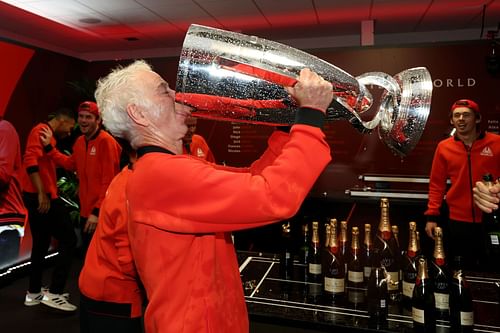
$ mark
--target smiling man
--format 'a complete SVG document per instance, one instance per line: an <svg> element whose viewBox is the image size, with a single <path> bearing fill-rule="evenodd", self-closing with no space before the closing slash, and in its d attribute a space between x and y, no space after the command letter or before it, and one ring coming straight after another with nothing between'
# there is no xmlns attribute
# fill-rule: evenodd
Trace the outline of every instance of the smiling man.
<svg viewBox="0 0 500 333"><path fill-rule="evenodd" d="M439 143L436 149L431 170L429 189L428 210L424 213L427 217L426 232L429 237L433 238L434 229L438 224L440 212L446 194L446 201L449 211L448 217L442 220L448 220L444 226L448 232L444 239L449 244L452 261L457 257L462 257L467 268L478 268L477 260L481 258L482 248L482 242L472 241L482 239L481 211L473 203L473 187L476 182L481 180L484 174L490 173L496 177L500 177L500 137L494 134L480 131L481 116L478 104L472 100L462 99L457 101L451 106L450 121L455 130L455 134ZM451 186L447 189L447 179L451 179Z"/></svg>

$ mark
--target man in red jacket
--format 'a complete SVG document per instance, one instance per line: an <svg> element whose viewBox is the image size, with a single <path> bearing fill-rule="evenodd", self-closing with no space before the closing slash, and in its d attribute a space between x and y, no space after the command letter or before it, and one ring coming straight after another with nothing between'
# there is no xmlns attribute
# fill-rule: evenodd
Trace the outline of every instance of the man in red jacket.
<svg viewBox="0 0 500 333"><path fill-rule="evenodd" d="M21 174L21 182L23 190L23 199L29 214L30 229L32 234L32 246L29 285L24 304L28 306L33 306L41 303L57 309L71 312L78 308L70 303L63 293L74 251L76 244L76 236L68 212L64 203L58 196L56 172L56 166L44 150L40 138L44 130L48 129L59 138L63 138L69 135L75 124L74 113L68 109L58 109L53 118L46 123L38 123L29 134L23 159L23 168ZM52 276L52 280L48 291L42 293L42 276L44 259L47 254L52 236L58 241L58 253ZM57 145L53 134L50 141L52 146Z"/></svg>
<svg viewBox="0 0 500 333"><path fill-rule="evenodd" d="M21 187L19 180L19 175L22 168L19 137L13 125L9 122L3 119L0 113L0 271L4 268L15 262L18 258L20 246L20 240L24 235L24 228L27 212L22 200Z"/></svg>
<svg viewBox="0 0 500 333"><path fill-rule="evenodd" d="M428 207L425 213L427 220L425 230L428 236L434 238L433 233L439 219L440 211L445 195L449 213L448 220L448 235L445 234L452 260L456 257L463 257L466 266L477 269L477 261L483 252L482 242L475 241L471 242L470 239L482 239L481 212L473 203L473 187L476 182L481 180L484 174L489 173L500 177L500 136L490 133L480 131L481 116L478 104L471 100L463 99L457 101L452 105L450 113L450 122L455 131L454 135L440 142L436 148L431 171L429 189ZM451 186L447 190L447 179L451 179Z"/></svg>
<svg viewBox="0 0 500 333"><path fill-rule="evenodd" d="M138 272L146 290L149 302L145 314L146 333L167 332L248 332L248 318L236 256L230 237L231 231L262 226L288 218L295 214L317 178L331 159L329 146L321 129L325 116L325 111L333 99L332 85L308 69L302 70L298 82L289 92L301 107L289 134L277 131L270 137L270 144L264 155L249 168L239 171L219 166L182 153L182 140L187 130L185 122L190 113L181 108L175 108L175 93L164 80L143 61L137 61L126 67L117 69L99 81L96 96L105 125L113 135L127 139L138 154L138 159L128 180L126 192L129 211L129 235L132 252Z"/></svg>
<svg viewBox="0 0 500 333"><path fill-rule="evenodd" d="M213 154L209 147L204 138L200 135L195 134L197 122L197 118L191 116L186 119L186 124L188 129L185 136L183 138L183 153L192 155L208 161L214 163L215 163L215 159Z"/></svg>
<svg viewBox="0 0 500 333"><path fill-rule="evenodd" d="M79 183L80 219L83 243L82 247L85 254L97 224L100 207L108 186L113 178L120 170L120 158L121 148L114 138L108 133L100 128L101 120L96 102L86 101L78 106L78 124L82 133L77 139L73 147L73 152L71 157L61 153L50 144L51 132L47 127L43 133L41 139L48 156L57 164L71 171L76 171Z"/></svg>

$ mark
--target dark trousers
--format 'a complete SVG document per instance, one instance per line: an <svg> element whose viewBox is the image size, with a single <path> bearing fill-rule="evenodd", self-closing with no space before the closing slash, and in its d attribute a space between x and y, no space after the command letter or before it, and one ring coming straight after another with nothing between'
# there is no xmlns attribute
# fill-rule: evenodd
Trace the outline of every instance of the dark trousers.
<svg viewBox="0 0 500 333"><path fill-rule="evenodd" d="M52 237L58 241L57 249L58 253L53 271L51 282L49 287L51 293L62 294L64 290L76 244L76 237L70 217L66 207L60 199L51 200L49 211L45 214L38 213L38 197L36 194L24 193L23 197L25 205L28 210L30 227L32 236L31 269L29 280L29 292L35 293L40 291L42 284L42 278L44 258L48 253Z"/></svg>
<svg viewBox="0 0 500 333"><path fill-rule="evenodd" d="M93 300L81 294L80 301L80 333L107 333L111 332L130 333L140 333L143 331L141 317L133 318L130 317L131 309L131 304L122 304Z"/></svg>
<svg viewBox="0 0 500 333"><path fill-rule="evenodd" d="M84 258L85 258L91 240L93 236L94 232L90 233L84 231L85 225L87 222L87 218L80 216L80 234L82 242L81 247L79 253L83 259Z"/></svg>
<svg viewBox="0 0 500 333"><path fill-rule="evenodd" d="M20 238L18 230L6 230L0 233L0 272L4 268L6 268L17 262L19 254L20 244Z"/></svg>
<svg viewBox="0 0 500 333"><path fill-rule="evenodd" d="M484 269L485 249L484 236L484 232L482 223L473 223L450 220L449 223L443 231L445 236L444 237L445 247L448 247L449 258L447 261L454 267L458 258L460 258L460 263L463 269L476 271Z"/></svg>

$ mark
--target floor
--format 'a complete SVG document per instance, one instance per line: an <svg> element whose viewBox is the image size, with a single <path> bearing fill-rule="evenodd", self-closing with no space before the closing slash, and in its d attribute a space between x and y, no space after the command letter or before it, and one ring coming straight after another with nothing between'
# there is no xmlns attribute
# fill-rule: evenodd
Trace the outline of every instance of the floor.
<svg viewBox="0 0 500 333"><path fill-rule="evenodd" d="M79 332L79 315L77 310L76 313L68 313L50 308L42 304L30 307L23 305L26 290L28 283L28 277L25 275L17 279L0 288L0 332L5 333L52 333L56 332L73 333ZM79 304L79 293L77 284L78 276L82 263L81 259L75 258L66 287L66 291L70 293L70 302L78 306ZM51 268L47 268L44 273L44 281L47 285L50 278Z"/></svg>

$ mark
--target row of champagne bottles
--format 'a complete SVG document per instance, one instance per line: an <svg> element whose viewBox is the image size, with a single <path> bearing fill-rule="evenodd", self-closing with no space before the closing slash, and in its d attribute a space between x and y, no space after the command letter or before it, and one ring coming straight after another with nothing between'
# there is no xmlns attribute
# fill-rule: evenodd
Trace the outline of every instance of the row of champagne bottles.
<svg viewBox="0 0 500 333"><path fill-rule="evenodd" d="M453 325L461 329L456 332L472 330L472 300L462 273L458 271L453 275L449 273L444 251L442 230L438 227L435 231L435 246L432 260L427 261L421 253L418 233L415 222L409 222L409 238L407 250L401 251L398 234L398 227L389 222L389 200L383 197L380 205L381 209L380 220L377 233L372 242L371 225L365 223L363 246L360 242L360 232L358 227L351 227L351 241L348 245L348 228L346 220L341 222L339 232L336 218L325 224L323 247L320 241L319 222L312 222L312 231L309 237L309 224L303 226L304 243L301 249L300 260L305 264L307 281L322 285L323 299L331 303L342 302L346 297L347 292L358 295L361 289L365 293L369 311L376 319L383 321L387 315L387 302L402 302L411 309L415 327L427 332L429 328L435 327L435 318L454 320ZM281 273L284 278L290 278L292 254L285 250L281 259ZM450 298L452 286L458 293L459 300L454 302L450 310ZM284 238L289 237L289 223L282 226ZM349 301L364 301L365 297L353 297L349 296ZM458 318L456 310L453 306L459 306Z"/></svg>

